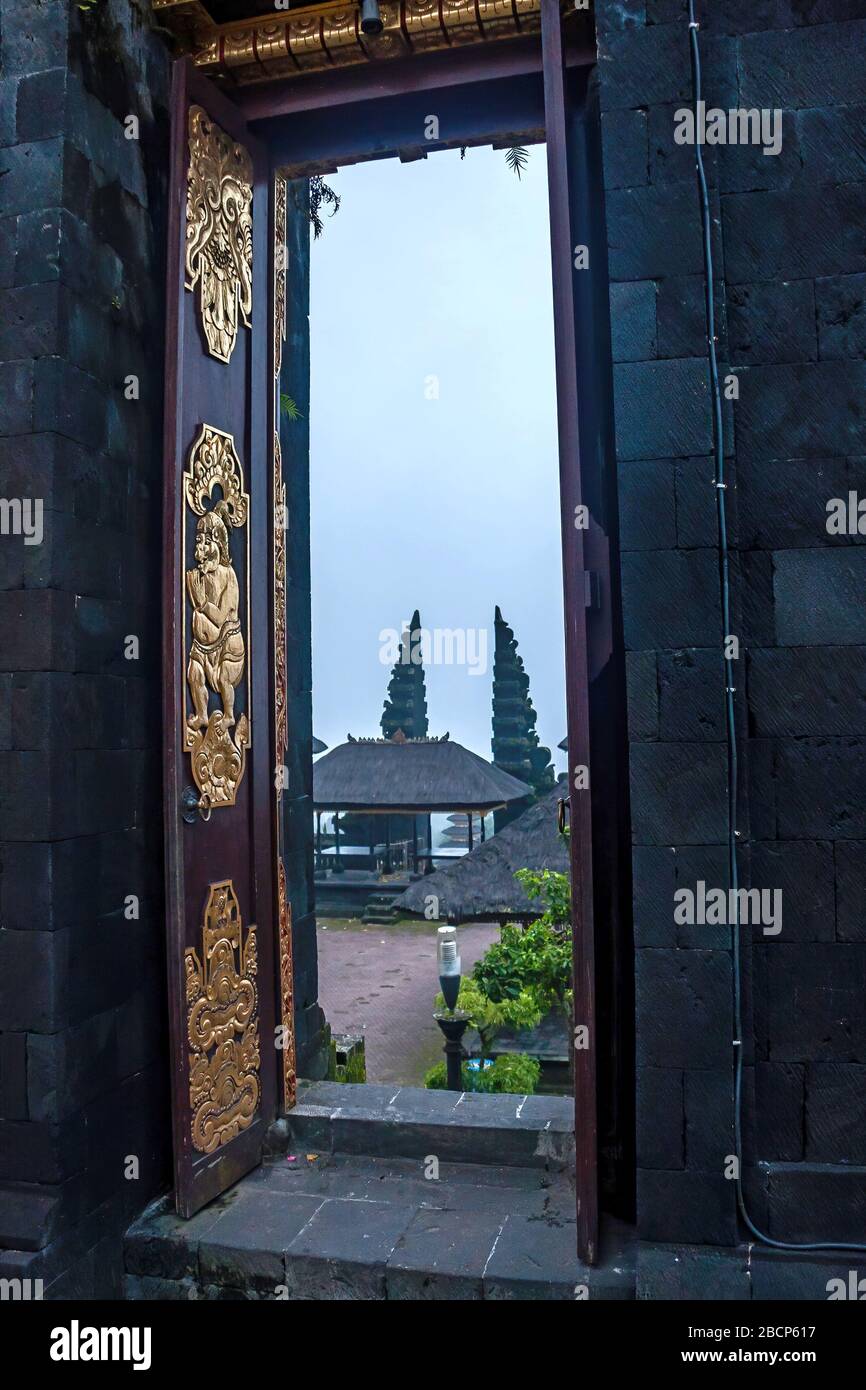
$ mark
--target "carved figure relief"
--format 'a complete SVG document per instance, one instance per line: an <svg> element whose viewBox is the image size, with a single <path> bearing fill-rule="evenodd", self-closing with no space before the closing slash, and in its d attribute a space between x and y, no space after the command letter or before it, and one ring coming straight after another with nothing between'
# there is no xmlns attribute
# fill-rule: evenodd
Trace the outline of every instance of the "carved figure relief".
<svg viewBox="0 0 866 1390"><path fill-rule="evenodd" d="M187 681L192 709L187 712L183 743L191 755L193 779L201 794L201 806L211 808L233 804L244 773L246 749L251 741L247 716L235 712L236 692L244 677L247 657L238 578L231 557L230 532L245 527L248 509L242 470L232 436L204 423L191 450L184 485L185 502L197 517L194 551L195 567L186 571L186 587L191 613L187 663ZM217 485L223 495L208 507ZM210 710L211 695L218 697L218 707Z"/></svg>
<svg viewBox="0 0 866 1390"><path fill-rule="evenodd" d="M189 165L187 178L185 288L192 292L198 287L198 299L203 331L210 354L226 364L230 361L237 337L239 313L244 325L251 327L252 299L252 162L246 147L232 140L198 105L189 107Z"/></svg>
<svg viewBox="0 0 866 1390"><path fill-rule="evenodd" d="M252 1123L260 1099L256 928L250 925L245 935L238 900L231 879L211 884L202 926L201 957L193 947L185 950L187 1033L190 1047L189 1076L192 1144L197 1151L208 1154L233 1139Z"/></svg>

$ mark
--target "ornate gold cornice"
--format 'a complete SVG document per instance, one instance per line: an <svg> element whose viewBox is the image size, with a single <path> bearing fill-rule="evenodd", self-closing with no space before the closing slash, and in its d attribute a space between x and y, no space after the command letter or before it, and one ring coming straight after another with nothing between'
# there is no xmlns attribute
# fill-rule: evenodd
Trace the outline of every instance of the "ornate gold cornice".
<svg viewBox="0 0 866 1390"><path fill-rule="evenodd" d="M225 73L244 84L356 64L405 57L416 54L540 33L540 0L382 0L380 10L384 31L375 37L361 33L358 6L338 0L228 24L214 25L199 0L154 0L160 22L188 40L195 65L208 74Z"/></svg>

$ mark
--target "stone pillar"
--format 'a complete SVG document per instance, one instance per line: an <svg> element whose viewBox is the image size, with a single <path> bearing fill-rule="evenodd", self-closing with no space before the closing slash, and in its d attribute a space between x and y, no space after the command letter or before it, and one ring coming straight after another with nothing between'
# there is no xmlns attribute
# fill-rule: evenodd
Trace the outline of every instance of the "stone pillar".
<svg viewBox="0 0 866 1390"><path fill-rule="evenodd" d="M160 690L163 311L168 52L150 29L150 4L103 0L87 14L74 5L0 0L0 499L41 507L40 533L0 535L0 1276L43 1279L45 1297L113 1296L120 1291L121 1231L170 1176L170 1138L163 949Z"/></svg>

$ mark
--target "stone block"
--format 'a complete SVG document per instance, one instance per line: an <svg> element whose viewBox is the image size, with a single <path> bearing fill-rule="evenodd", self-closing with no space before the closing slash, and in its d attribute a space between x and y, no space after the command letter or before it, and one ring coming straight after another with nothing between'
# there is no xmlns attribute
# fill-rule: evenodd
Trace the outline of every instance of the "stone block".
<svg viewBox="0 0 866 1390"><path fill-rule="evenodd" d="M686 1068L721 1068L729 1064L731 1028L731 964L727 952L717 951L651 949L638 951L636 968L637 1022L637 1059L639 1067Z"/></svg>
<svg viewBox="0 0 866 1390"><path fill-rule="evenodd" d="M685 1140L685 1167L692 1170L724 1175L728 1159L735 1151L733 1070L729 1066L710 1069L687 1069L684 1073Z"/></svg>
<svg viewBox="0 0 866 1390"><path fill-rule="evenodd" d="M687 1171L679 1172L637 1169L637 1214L639 1238L643 1241L669 1241L693 1244L735 1246L738 1239L734 1183L720 1174Z"/></svg>
<svg viewBox="0 0 866 1390"><path fill-rule="evenodd" d="M854 736L866 730L866 647L806 647L796 646L771 649L753 649L747 653L748 705L753 729L758 735L771 737Z"/></svg>
<svg viewBox="0 0 866 1390"><path fill-rule="evenodd" d="M674 184L655 187L610 190L606 197L609 273L612 281L639 280L689 274L695 275L703 273L703 258L699 210L694 184Z"/></svg>
<svg viewBox="0 0 866 1390"><path fill-rule="evenodd" d="M866 181L829 187L811 187L730 194L721 199L726 273L729 284L742 284L753 281L790 280L857 273L866 271L866 249L854 234L866 215Z"/></svg>
<svg viewBox="0 0 866 1390"><path fill-rule="evenodd" d="M866 1168L851 1166L773 1164L768 1166L769 1198L769 1233L774 1239L795 1242L842 1242L851 1239L854 1232L859 1238L866 1229Z"/></svg>
<svg viewBox="0 0 866 1390"><path fill-rule="evenodd" d="M22 75L17 87L17 139L22 142L45 140L63 135L65 127L64 123L66 95L67 71L65 67L56 67Z"/></svg>
<svg viewBox="0 0 866 1390"><path fill-rule="evenodd" d="M866 1066L848 1063L844 1064L817 1063L806 1067L806 1160L817 1163L838 1163L866 1165Z"/></svg>
<svg viewBox="0 0 866 1390"><path fill-rule="evenodd" d="M0 216L38 212L48 208L55 208L62 203L64 156L64 145L61 138L23 142L0 151Z"/></svg>
<svg viewBox="0 0 866 1390"><path fill-rule="evenodd" d="M659 738L664 742L687 741L720 741L725 738L725 664L720 650L687 648L672 652L659 652L658 662Z"/></svg>
<svg viewBox="0 0 866 1390"><path fill-rule="evenodd" d="M863 471L863 460L841 458L795 458L756 460L740 470L737 480L736 540L741 547L765 549L840 548L864 543L864 537L827 534L827 503L833 499L847 499L849 491L857 491Z"/></svg>
<svg viewBox="0 0 866 1390"><path fill-rule="evenodd" d="M797 943L772 942L765 949L768 1008L766 1024L770 1060L802 1063L831 1062L863 1063L866 1059L866 948L858 944Z"/></svg>
<svg viewBox="0 0 866 1390"><path fill-rule="evenodd" d="M657 310L658 326L658 357L663 358L706 358L708 335L705 293L705 281L703 275L670 276L658 282ZM718 341L720 353L724 354L726 338L726 318L723 281L716 280L714 288L714 330Z"/></svg>
<svg viewBox="0 0 866 1390"><path fill-rule="evenodd" d="M815 292L819 354L822 360L828 360L866 357L866 274L823 278L815 281Z"/></svg>
<svg viewBox="0 0 866 1390"><path fill-rule="evenodd" d="M609 190L645 185L648 181L648 142L647 113L641 109L604 112L601 122L605 188Z"/></svg>
<svg viewBox="0 0 866 1390"><path fill-rule="evenodd" d="M677 547L683 550L699 548L714 548L718 546L718 524L714 464L711 458L698 457L693 459L679 460L674 464L674 476L676 499ZM726 495L727 510L726 516L728 527L733 527L737 504L736 477L730 465L726 469L727 490Z"/></svg>
<svg viewBox="0 0 866 1390"><path fill-rule="evenodd" d="M712 550L691 551L668 550L629 553L622 555L623 608L626 650L671 649L686 647L710 647L718 644L720 632L718 562Z"/></svg>
<svg viewBox="0 0 866 1390"><path fill-rule="evenodd" d="M664 1301L747 1301L751 1298L750 1253L743 1248L736 1248L729 1251L696 1246L650 1244L641 1242L638 1247L636 1296L639 1300Z"/></svg>
<svg viewBox="0 0 866 1390"><path fill-rule="evenodd" d="M401 1237L388 1261L386 1275L386 1297L390 1300L430 1301L479 1300L483 1297L483 1275L504 1223L503 1216L480 1212L418 1211Z"/></svg>
<svg viewBox="0 0 866 1390"><path fill-rule="evenodd" d="M398 1242L415 1215L414 1207L363 1199L354 1201L335 1198L324 1202L289 1246L286 1253L286 1281L290 1299L338 1301L350 1300L385 1300L386 1266Z"/></svg>
<svg viewBox="0 0 866 1390"><path fill-rule="evenodd" d="M811 108L850 104L862 100L866 81L866 21L855 20L845 24L826 24L774 32L744 34L739 42L740 101L746 107Z"/></svg>
<svg viewBox="0 0 866 1390"><path fill-rule="evenodd" d="M631 652L626 654L626 669L628 700L628 717L629 737L636 742L658 739L658 695L656 665L656 654L652 652Z"/></svg>
<svg viewBox="0 0 866 1390"><path fill-rule="evenodd" d="M760 890L781 891L782 931L769 939L782 942L833 941L835 937L835 900L833 847L830 842L795 841L756 842L751 845L751 870L749 886ZM761 925L756 925L753 932L755 940L765 939Z"/></svg>
<svg viewBox="0 0 866 1390"><path fill-rule="evenodd" d="M636 1126L637 1164L642 1168L676 1170L685 1168L685 1124L683 1074L681 1069L653 1067L640 1067L637 1072L637 1111Z"/></svg>
<svg viewBox="0 0 866 1390"><path fill-rule="evenodd" d="M673 359L665 361L620 363L614 367L614 406L617 454L620 460L685 456L708 452L712 444L711 417L706 363L699 359Z"/></svg>
<svg viewBox="0 0 866 1390"><path fill-rule="evenodd" d="M860 645L866 642L866 609L861 601L866 574L866 547L831 548L787 550L774 554L774 592L778 641L781 646L836 647L840 644ZM809 596L809 602L804 604L804 594Z"/></svg>
<svg viewBox="0 0 866 1390"><path fill-rule="evenodd" d="M837 841L834 847L836 870L836 926L837 936L840 941L866 943L866 841L859 839Z"/></svg>
<svg viewBox="0 0 866 1390"><path fill-rule="evenodd" d="M736 414L738 452L741 458L825 457L829 453L851 455L863 452L864 435L860 410L866 383L866 362L845 361L779 365L749 368L738 373L740 396Z"/></svg>
<svg viewBox="0 0 866 1390"><path fill-rule="evenodd" d="M637 844L708 844L721 842L726 833L727 781L725 748L722 744L654 743L633 745L630 755L630 779L633 840Z"/></svg>
<svg viewBox="0 0 866 1390"><path fill-rule="evenodd" d="M0 363L0 435L13 435L26 433L31 429L33 421L33 363L29 361L9 361Z"/></svg>
<svg viewBox="0 0 866 1390"><path fill-rule="evenodd" d="M273 1294L276 1287L285 1283L285 1251L322 1204L319 1198L268 1193L252 1190L243 1190L236 1202L209 1228L200 1235L199 1266L201 1281L241 1288L249 1286L259 1291Z"/></svg>
<svg viewBox="0 0 866 1390"><path fill-rule="evenodd" d="M676 507L673 466L668 460L632 461L621 468L618 489L621 550L674 550L677 544Z"/></svg>
<svg viewBox="0 0 866 1390"><path fill-rule="evenodd" d="M815 288L811 280L732 285L727 294L728 344L730 359L734 367L813 361L817 360L818 350L815 316Z"/></svg>
<svg viewBox="0 0 866 1390"><path fill-rule="evenodd" d="M614 362L642 361L656 357L656 286L653 280L613 283L610 288L611 343Z"/></svg>
<svg viewBox="0 0 866 1390"><path fill-rule="evenodd" d="M805 1130L805 1067L796 1064L758 1061L754 1068L754 1152L757 1160L764 1163L775 1161L799 1162L804 1158Z"/></svg>

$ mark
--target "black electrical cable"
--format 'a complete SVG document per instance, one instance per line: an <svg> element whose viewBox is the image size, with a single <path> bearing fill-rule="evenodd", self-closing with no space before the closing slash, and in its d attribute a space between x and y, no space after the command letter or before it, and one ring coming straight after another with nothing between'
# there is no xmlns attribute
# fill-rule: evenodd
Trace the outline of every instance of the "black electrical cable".
<svg viewBox="0 0 866 1390"><path fill-rule="evenodd" d="M742 985L738 883L737 838L738 767L734 705L734 657L731 651L729 560L726 517L723 420L716 345L711 222L708 190L698 123L698 103L702 100L700 50L694 0L689 0L689 29L697 178L701 210L709 370L712 398L714 473L719 542L719 570L723 645L725 665L725 691L728 787L728 864L734 919L731 925L732 943L734 1037L733 1041L735 1154L737 1162L736 1187L738 1208L743 1222L759 1241L779 1249L804 1251L835 1250L866 1252L866 1244L842 1242L788 1242L775 1239L764 1233L751 1218L746 1204L742 1176L742 1082L743 1072Z"/></svg>

